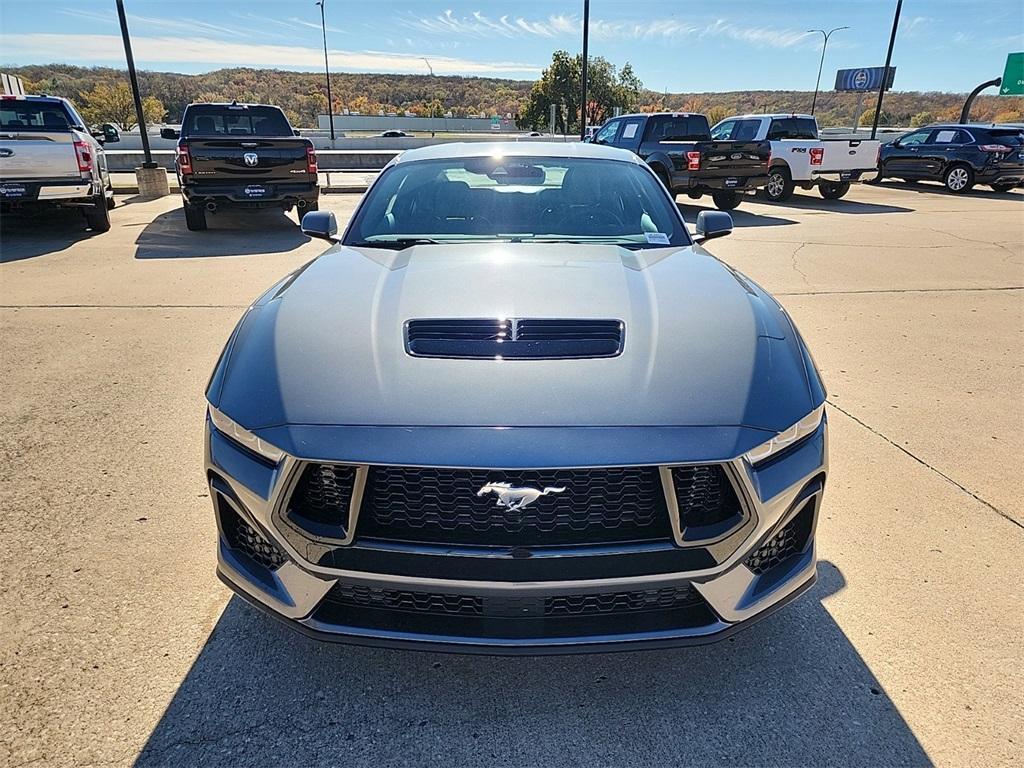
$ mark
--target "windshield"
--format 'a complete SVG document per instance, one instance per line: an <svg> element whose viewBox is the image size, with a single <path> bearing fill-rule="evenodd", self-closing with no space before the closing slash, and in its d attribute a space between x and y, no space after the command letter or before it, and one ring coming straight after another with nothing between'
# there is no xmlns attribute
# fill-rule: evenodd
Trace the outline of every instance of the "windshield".
<svg viewBox="0 0 1024 768"><path fill-rule="evenodd" d="M401 162L387 169L368 192L347 233L344 243L357 246L403 247L421 242L456 242L479 241L615 243L634 248L686 245L691 242L677 209L652 173L638 164L609 160L551 157L502 157L498 156Z"/></svg>
<svg viewBox="0 0 1024 768"><path fill-rule="evenodd" d="M291 136L293 132L283 112L276 107L262 106L224 105L190 106L185 113L182 128L182 136Z"/></svg>

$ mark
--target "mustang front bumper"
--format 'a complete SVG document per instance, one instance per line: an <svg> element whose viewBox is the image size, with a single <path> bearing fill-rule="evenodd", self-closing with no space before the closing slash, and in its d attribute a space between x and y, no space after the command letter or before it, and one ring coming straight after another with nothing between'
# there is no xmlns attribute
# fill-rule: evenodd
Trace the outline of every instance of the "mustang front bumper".
<svg viewBox="0 0 1024 768"><path fill-rule="evenodd" d="M729 529L692 542L678 536L662 541L548 546L477 546L361 539L357 520L346 541L307 531L299 535L283 518L300 473L309 461L290 455L274 466L220 434L207 422L207 472L219 530L218 576L243 598L308 635L347 643L475 653L530 654L604 651L708 643L725 637L781 607L814 585L816 569L815 529L827 472L827 425L780 456L754 468L740 457L720 462L743 504L744 516ZM352 504L359 510L361 489Z"/></svg>

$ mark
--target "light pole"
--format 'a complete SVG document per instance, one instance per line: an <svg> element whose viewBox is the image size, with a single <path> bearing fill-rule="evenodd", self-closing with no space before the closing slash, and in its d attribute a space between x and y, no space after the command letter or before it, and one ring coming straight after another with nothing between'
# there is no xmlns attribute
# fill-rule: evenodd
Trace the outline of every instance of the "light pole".
<svg viewBox="0 0 1024 768"><path fill-rule="evenodd" d="M871 139L874 140L877 134L877 130L882 108L884 93L887 87L890 68L894 46L899 24L903 0L897 0L885 64L882 74L873 122L871 135Z"/></svg>
<svg viewBox="0 0 1024 768"><path fill-rule="evenodd" d="M824 59L829 38L834 32L851 28L845 25L841 27L832 29L827 32L822 29L807 30L807 33L812 33L819 32L824 35L824 40L819 67L814 95L812 102L811 114L814 115L816 106L816 100L819 92L820 84L820 79L822 72Z"/></svg>
<svg viewBox="0 0 1024 768"><path fill-rule="evenodd" d="M116 0L116 7L118 14L130 82L142 146L144 151L144 161L142 167L148 169L158 168L157 164L153 161L141 99L136 70L131 46L123 0Z"/></svg>
<svg viewBox="0 0 1024 768"><path fill-rule="evenodd" d="M330 136L332 143L335 141L335 131L333 121L333 108L328 57L328 51L326 37L325 8L325 0L317 0L316 5L320 7L322 25L326 82L327 90L328 110L330 129Z"/></svg>
<svg viewBox="0 0 1024 768"><path fill-rule="evenodd" d="M581 77L581 140L586 139L587 123L586 115L588 82L588 52L589 20L590 0L584 0L583 33L582 68Z"/></svg>

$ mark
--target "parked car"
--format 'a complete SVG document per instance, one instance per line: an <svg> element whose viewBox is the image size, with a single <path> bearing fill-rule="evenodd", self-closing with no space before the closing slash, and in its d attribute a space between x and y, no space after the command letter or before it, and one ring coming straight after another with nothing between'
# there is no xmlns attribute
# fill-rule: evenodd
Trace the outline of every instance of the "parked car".
<svg viewBox="0 0 1024 768"><path fill-rule="evenodd" d="M951 193L966 193L976 184L985 184L998 192L1005 192L1024 183L1024 129L1012 125L942 124L918 129L901 136L891 143L882 147L879 156L878 181L891 176L907 181L926 180L941 181Z"/></svg>
<svg viewBox="0 0 1024 768"><path fill-rule="evenodd" d="M401 130L386 130L379 134L378 137L385 138L405 138L411 135Z"/></svg>
<svg viewBox="0 0 1024 768"><path fill-rule="evenodd" d="M181 191L187 228L194 231L205 230L207 226L206 214L225 208L282 208L287 212L297 207L300 213L318 209L319 190L317 160L312 141L298 136L281 109L275 106L233 103L192 103L185 109L180 129L168 128L161 129L161 138L177 139L176 170Z"/></svg>
<svg viewBox="0 0 1024 768"><path fill-rule="evenodd" d="M592 139L592 143L629 149L644 159L673 194L684 193L694 199L710 193L716 206L724 210L732 210L740 204L742 191L755 189L767 184L770 147L767 141L752 141L713 140L706 116L700 114L682 113L652 113L627 115L612 119L605 123Z"/></svg>
<svg viewBox="0 0 1024 768"><path fill-rule="evenodd" d="M218 527L218 569L221 579L251 602L314 637L345 642L494 653L593 651L699 643L723 638L791 601L815 582L815 529L828 471L824 387L793 321L770 295L700 246L732 231L729 213L702 210L691 236L677 206L649 167L630 152L589 143L454 143L411 150L390 162L366 192L341 238L332 212L306 213L302 231L332 241L330 250L274 285L245 311L209 381L205 470Z"/></svg>
<svg viewBox="0 0 1024 768"><path fill-rule="evenodd" d="M75 208L82 212L87 227L95 232L107 232L110 228L109 210L114 207L114 194L102 146L104 133L90 134L83 119L68 100L60 97L29 95L2 95L0 99L0 211L30 214L53 208Z"/></svg>
<svg viewBox="0 0 1024 768"><path fill-rule="evenodd" d="M880 142L876 140L850 139L821 139L815 118L810 114L752 114L732 116L718 123L711 132L715 139L752 141L767 139L771 145L771 159L768 181L761 193L768 199L779 202L789 199L797 186L806 189L816 188L824 199L840 199L849 191L851 182L859 180L862 175L875 170Z"/></svg>

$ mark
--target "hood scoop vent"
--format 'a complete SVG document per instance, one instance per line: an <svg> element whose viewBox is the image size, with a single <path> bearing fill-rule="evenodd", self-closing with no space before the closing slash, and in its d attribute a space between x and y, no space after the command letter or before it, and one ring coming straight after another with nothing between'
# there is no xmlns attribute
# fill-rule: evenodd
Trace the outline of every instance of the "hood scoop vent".
<svg viewBox="0 0 1024 768"><path fill-rule="evenodd" d="M621 354L624 342L624 323L619 319L552 319L524 318L492 319L414 319L407 322L405 328L405 345L407 353L415 357L470 359L570 359L612 357Z"/></svg>

